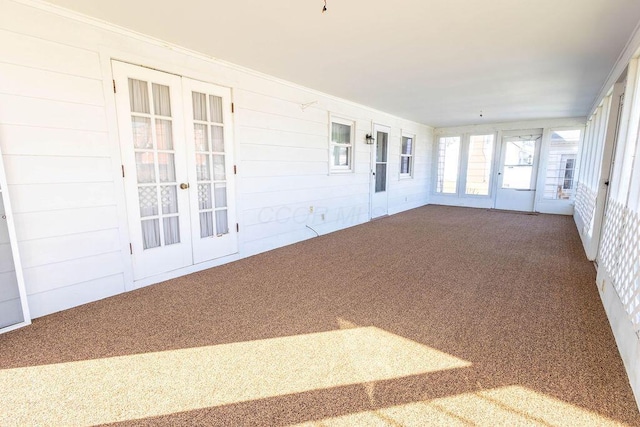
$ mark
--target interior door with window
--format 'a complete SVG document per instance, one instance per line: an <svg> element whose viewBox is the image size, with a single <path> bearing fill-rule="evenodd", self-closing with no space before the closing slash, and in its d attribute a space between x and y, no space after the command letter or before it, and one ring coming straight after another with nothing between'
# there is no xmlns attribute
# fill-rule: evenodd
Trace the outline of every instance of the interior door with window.
<svg viewBox="0 0 640 427"><path fill-rule="evenodd" d="M377 218L388 214L388 193L387 189L388 183L388 151L390 128L385 126L378 125L374 125L374 140L372 158L371 203L371 218Z"/></svg>
<svg viewBox="0 0 640 427"><path fill-rule="evenodd" d="M541 134L534 135L506 136L502 138L501 161L498 173L495 209L533 212L535 202L538 160L540 150Z"/></svg>

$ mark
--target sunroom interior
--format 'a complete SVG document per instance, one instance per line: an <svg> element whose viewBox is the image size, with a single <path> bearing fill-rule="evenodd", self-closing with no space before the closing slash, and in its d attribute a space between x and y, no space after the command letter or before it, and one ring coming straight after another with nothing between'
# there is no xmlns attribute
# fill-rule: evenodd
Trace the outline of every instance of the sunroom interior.
<svg viewBox="0 0 640 427"><path fill-rule="evenodd" d="M1 425L191 424L194 420L215 425L633 425L640 422L640 163L640 4L627 0L523 4L494 0L480 4L413 0L399 4L321 0L256 2L24 0L0 0L0 405Z"/></svg>

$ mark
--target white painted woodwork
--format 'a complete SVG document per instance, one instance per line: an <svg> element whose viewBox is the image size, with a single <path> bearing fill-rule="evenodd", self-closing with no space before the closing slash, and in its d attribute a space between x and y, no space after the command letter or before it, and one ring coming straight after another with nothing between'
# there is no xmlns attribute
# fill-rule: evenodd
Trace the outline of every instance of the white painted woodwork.
<svg viewBox="0 0 640 427"><path fill-rule="evenodd" d="M282 246L369 221L371 147L364 142L373 122L390 126L388 198L389 215L426 204L429 196L433 129L348 101L166 44L104 24L66 15L39 2L0 0L0 71L0 142L15 213L16 232L23 260L28 299L33 317L37 317ZM226 166L229 173L236 164L238 172L227 196L236 212L230 214L230 229L234 234L236 221L241 227L236 236L237 253L213 259L209 253L202 262L133 282L135 266L128 247L139 227L130 218L122 170L127 135L121 135L113 84L112 61L141 65L183 80L206 82L233 92L223 95L236 105L229 128L230 152L236 160ZM329 175L328 154L329 113L355 120L354 173ZM415 134L414 179L398 179L401 131ZM119 83L119 94L128 87Z"/></svg>
<svg viewBox="0 0 640 427"><path fill-rule="evenodd" d="M538 171L542 134L532 134L509 136L505 135L502 140L500 152L500 162L497 170L496 189L496 193L494 205L495 209L528 212L533 212L536 196L536 187ZM509 160L510 154L516 154L509 151L522 143L527 143L533 146L530 153L527 150L528 155L533 157L524 166L514 165L513 159ZM528 179L522 181L519 176L519 169L524 167L530 168ZM511 183L506 182L511 179Z"/></svg>
<svg viewBox="0 0 640 427"><path fill-rule="evenodd" d="M141 279L185 267L193 263L191 240L189 205L189 189L181 189L180 185L189 183L186 148L187 144L184 125L184 110L181 78L178 76L120 62L114 61L113 66L114 79L120 90L116 95L118 121L123 162L125 173L124 180L132 250L134 279ZM137 80L143 82L148 91L145 95L151 114L143 114L132 110L129 88L131 80ZM150 142L154 145L145 151L138 151L133 137L134 131L132 121L134 116L149 120ZM161 85L169 88L170 114L162 114L154 108L155 98L152 99L152 85ZM161 120L171 124L170 133L171 147L161 151L160 136L157 131L157 127ZM161 188L172 188L177 198L175 211L165 212L165 206L162 202ZM146 247L142 224L150 223L157 225L157 246ZM153 192L152 198L155 203L155 214L142 214L142 209L146 202L139 194L139 189ZM151 159L149 164L152 168L152 181L141 180L139 170L146 166L138 163L137 154ZM168 177L168 181L163 181L158 158L164 155L171 156L175 161L166 165ZM176 241L167 241L167 222L177 218L178 230Z"/></svg>
<svg viewBox="0 0 640 427"><path fill-rule="evenodd" d="M390 163L389 148L392 142L390 138L391 129L387 126L374 124L372 134L374 142L371 146L371 211L370 215L372 219L384 216L388 214L388 202L389 194L388 187Z"/></svg>
<svg viewBox="0 0 640 427"><path fill-rule="evenodd" d="M0 149L0 333L15 329L30 324L31 318L29 310L21 261L15 229L14 216L9 195L5 171L2 160L2 152Z"/></svg>

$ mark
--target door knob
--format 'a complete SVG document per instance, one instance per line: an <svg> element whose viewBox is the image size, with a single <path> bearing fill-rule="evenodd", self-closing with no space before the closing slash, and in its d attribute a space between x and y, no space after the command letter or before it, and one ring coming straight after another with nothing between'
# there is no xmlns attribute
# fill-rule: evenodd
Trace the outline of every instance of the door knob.
<svg viewBox="0 0 640 427"><path fill-rule="evenodd" d="M187 183L181 183L180 186L180 188L184 190L184 189L188 189L189 188L189 184Z"/></svg>

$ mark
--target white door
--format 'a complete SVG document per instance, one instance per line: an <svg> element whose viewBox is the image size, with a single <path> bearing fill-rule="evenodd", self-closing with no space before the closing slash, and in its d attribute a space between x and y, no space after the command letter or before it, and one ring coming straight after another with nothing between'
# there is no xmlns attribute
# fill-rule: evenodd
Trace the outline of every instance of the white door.
<svg viewBox="0 0 640 427"><path fill-rule="evenodd" d="M385 126L375 125L373 133L374 139L372 158L371 200L371 219L388 215L388 193L387 189L388 183L388 151L390 128Z"/></svg>
<svg viewBox="0 0 640 427"><path fill-rule="evenodd" d="M233 253L238 250L236 242L230 243L236 236L234 213L228 208L233 200L228 185L232 185L228 172L232 161L230 154L230 93L214 86L196 82L175 75L114 61L112 65L117 92L116 101L124 174L124 180L135 281L141 279ZM205 96L205 102L193 107L201 95ZM199 96L192 94L197 87Z"/></svg>
<svg viewBox="0 0 640 427"><path fill-rule="evenodd" d="M0 152L0 333L5 332L30 324L30 317L18 251L18 247L15 234L15 229L6 188L6 181Z"/></svg>
<svg viewBox="0 0 640 427"><path fill-rule="evenodd" d="M189 174L194 187L190 189L191 199L190 204L192 231L192 238L194 262L197 263L221 257L238 251L237 238L237 231L235 227L235 209L232 153L233 148L231 143L233 139L231 121L231 96L230 89L188 79L183 79L184 101L186 108L186 125L188 157L193 161L189 161Z"/></svg>
<svg viewBox="0 0 640 427"><path fill-rule="evenodd" d="M522 136L505 136L502 141L501 152L501 162L498 171L497 188L495 202L495 209L522 211L527 212L533 212L536 192L536 185L539 153L540 149L541 135L524 135Z"/></svg>

